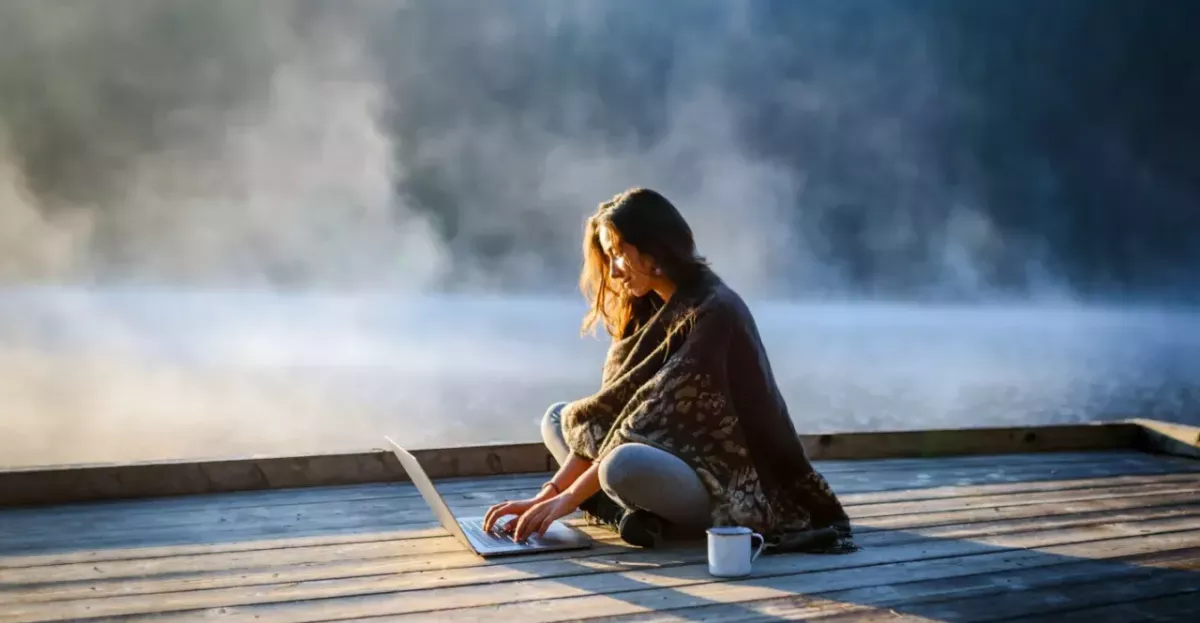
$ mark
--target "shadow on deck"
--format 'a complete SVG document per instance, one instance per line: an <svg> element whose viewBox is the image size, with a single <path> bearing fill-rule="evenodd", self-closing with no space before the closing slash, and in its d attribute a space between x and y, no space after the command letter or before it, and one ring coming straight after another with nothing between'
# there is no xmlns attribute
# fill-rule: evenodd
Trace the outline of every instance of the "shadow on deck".
<svg viewBox="0 0 1200 623"><path fill-rule="evenodd" d="M831 620L908 617L961 622L1045 616L1048 620L1178 620L1200 608L1200 463L1121 450L1106 452L829 462L817 464L847 505L862 551L846 555L777 555L760 557L750 578L728 581L708 576L704 548L693 543L656 551L624 547L612 536L592 529L598 540L594 549L488 561L477 559L437 526L417 492L406 483L251 492L0 511L0 621L19 622L115 617L125 620L186 621L207 616L229 621L438 620L552 621L602 617L686 621L751 621L827 617ZM544 474L444 481L438 487L460 516L478 514L495 501L536 490Z"/></svg>

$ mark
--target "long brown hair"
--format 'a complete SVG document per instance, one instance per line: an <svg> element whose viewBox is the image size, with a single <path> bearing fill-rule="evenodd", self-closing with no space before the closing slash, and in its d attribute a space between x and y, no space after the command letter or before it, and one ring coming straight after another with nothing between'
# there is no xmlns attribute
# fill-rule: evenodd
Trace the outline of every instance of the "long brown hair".
<svg viewBox="0 0 1200 623"><path fill-rule="evenodd" d="M699 276L707 267L707 261L697 253L692 230L675 206L658 192L643 188L631 188L598 205L598 211L586 220L583 238L583 265L580 278L580 288L589 304L589 310L583 320L582 333L594 332L596 324L602 321L608 333L615 337L622 337L662 300L652 292L637 300L614 286L609 279L609 259L600 242L600 230L607 229L614 243L626 242L653 260L664 276L678 286L685 285Z"/></svg>

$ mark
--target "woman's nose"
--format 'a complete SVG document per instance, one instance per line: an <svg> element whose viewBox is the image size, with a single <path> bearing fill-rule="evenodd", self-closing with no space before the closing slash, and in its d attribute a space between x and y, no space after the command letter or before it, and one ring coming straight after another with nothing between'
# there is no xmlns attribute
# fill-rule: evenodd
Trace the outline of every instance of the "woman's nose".
<svg viewBox="0 0 1200 623"><path fill-rule="evenodd" d="M620 268L619 262L613 261L610 264L610 278L615 280L619 280L624 277L624 271Z"/></svg>

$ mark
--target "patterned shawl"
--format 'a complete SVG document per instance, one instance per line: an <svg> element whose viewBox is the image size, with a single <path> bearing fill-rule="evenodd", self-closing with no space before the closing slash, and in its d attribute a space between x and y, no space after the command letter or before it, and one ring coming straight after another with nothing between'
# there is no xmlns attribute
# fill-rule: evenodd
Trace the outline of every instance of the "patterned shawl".
<svg viewBox="0 0 1200 623"><path fill-rule="evenodd" d="M595 394L564 406L562 413L564 435L573 452L589 460L599 460L621 443L636 442L656 447L680 457L695 470L710 493L712 526L743 525L763 534L774 551L853 551L847 516L831 488L809 462L773 376L752 316L742 299L709 270L678 292L665 304L638 315L631 329L611 344L603 370L601 389Z"/></svg>

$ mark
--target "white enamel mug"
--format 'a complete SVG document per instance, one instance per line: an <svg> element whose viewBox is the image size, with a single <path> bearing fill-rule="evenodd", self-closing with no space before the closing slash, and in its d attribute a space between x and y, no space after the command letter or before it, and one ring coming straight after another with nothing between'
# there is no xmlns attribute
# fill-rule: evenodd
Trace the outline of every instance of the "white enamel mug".
<svg viewBox="0 0 1200 623"><path fill-rule="evenodd" d="M719 577L742 577L750 574L753 561L757 559L765 547L765 541L763 536L745 527L714 527L707 530L709 571L711 575ZM757 548L752 548L752 544L755 539L759 540Z"/></svg>

